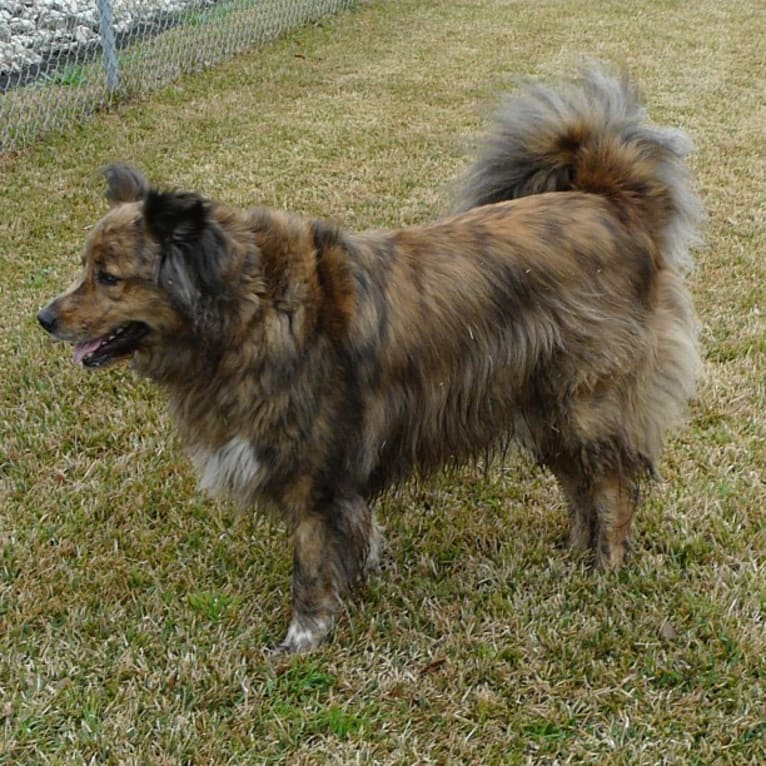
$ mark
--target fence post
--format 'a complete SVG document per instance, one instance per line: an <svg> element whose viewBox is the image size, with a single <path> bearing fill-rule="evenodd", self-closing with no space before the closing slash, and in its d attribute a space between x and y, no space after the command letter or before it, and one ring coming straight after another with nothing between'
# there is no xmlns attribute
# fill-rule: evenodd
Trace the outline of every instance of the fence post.
<svg viewBox="0 0 766 766"><path fill-rule="evenodd" d="M119 62L116 43L111 0L97 0L97 6L99 13L99 31L102 43L107 84L107 88L110 93L115 91L119 88L120 82Z"/></svg>

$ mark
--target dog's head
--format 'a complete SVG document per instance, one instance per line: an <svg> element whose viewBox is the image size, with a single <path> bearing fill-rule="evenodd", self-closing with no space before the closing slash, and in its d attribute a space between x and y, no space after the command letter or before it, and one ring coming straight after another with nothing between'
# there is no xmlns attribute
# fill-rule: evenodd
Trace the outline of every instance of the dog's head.
<svg viewBox="0 0 766 766"><path fill-rule="evenodd" d="M223 291L222 268L227 246L221 228L211 219L209 203L194 194L156 191L139 172L125 165L111 165L105 171L111 209L93 228L86 243L81 272L71 287L38 313L37 318L44 329L59 339L75 344L75 360L89 367L101 367L193 334L201 318L210 315L210 300L220 300Z"/></svg>

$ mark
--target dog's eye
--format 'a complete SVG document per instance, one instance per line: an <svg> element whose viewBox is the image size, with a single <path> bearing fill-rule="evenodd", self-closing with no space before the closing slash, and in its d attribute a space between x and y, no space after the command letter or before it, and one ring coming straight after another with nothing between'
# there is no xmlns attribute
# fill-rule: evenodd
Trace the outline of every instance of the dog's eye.
<svg viewBox="0 0 766 766"><path fill-rule="evenodd" d="M118 277L103 270L102 270L97 273L97 280L100 284L105 285L115 285L120 281Z"/></svg>

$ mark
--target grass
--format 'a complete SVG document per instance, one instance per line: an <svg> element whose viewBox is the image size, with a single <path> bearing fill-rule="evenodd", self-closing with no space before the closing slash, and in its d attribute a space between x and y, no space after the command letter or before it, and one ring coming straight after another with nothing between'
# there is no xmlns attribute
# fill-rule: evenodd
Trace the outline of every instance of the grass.
<svg viewBox="0 0 766 766"><path fill-rule="evenodd" d="M41 78L43 84L54 86L69 86L78 87L87 83L90 79L87 65L78 63L72 63L50 73Z"/></svg>
<svg viewBox="0 0 766 766"><path fill-rule="evenodd" d="M308 28L0 161L0 317L0 745L2 764L448 764L761 764L766 752L766 366L763 83L766 79L765 12L758 2L455 2L401 0L368 4ZM633 563L620 575L593 575L558 544L565 531L565 509L552 481L516 455L486 474L470 469L387 498L378 509L389 539L385 568L350 605L330 645L311 656L269 660L260 648L282 637L289 595L289 549L280 525L199 496L190 466L172 435L160 393L125 370L88 375L35 327L34 311L72 277L86 227L105 210L97 168L119 158L146 168L156 182L195 189L233 203L284 206L362 229L427 220L449 207L449 187L498 92L519 75L557 77L583 56L625 62L644 85L651 117L689 130L699 146L692 163L710 219L693 281L707 370L688 425L670 441L661 465L664 481L652 490L638 518Z"/></svg>

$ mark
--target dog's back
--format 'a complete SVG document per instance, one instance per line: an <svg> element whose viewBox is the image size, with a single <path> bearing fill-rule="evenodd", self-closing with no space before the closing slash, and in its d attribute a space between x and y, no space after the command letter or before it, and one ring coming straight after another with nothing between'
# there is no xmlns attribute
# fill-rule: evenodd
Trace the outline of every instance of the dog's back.
<svg viewBox="0 0 766 766"><path fill-rule="evenodd" d="M410 228L371 243L363 239L352 248L366 279L374 281L374 288L360 296L359 323L352 328L351 347L375 350L368 365L358 366L365 427L364 456L376 465L371 476L372 493L418 469L421 473L482 455L515 439L541 459L556 447L550 440L561 431L575 401L611 381L617 391L650 352L649 324L658 276L647 252L652 245L644 230L619 224L607 200L592 195L573 193L566 195L547 194L478 208L430 226Z"/></svg>

